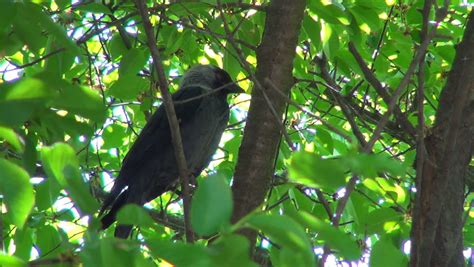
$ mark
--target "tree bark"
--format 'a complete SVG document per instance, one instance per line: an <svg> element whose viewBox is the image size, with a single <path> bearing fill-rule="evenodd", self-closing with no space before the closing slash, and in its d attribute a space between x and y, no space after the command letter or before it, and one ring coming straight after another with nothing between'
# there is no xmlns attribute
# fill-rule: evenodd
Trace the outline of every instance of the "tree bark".
<svg viewBox="0 0 474 267"><path fill-rule="evenodd" d="M462 230L463 226L463 215L465 184L465 175L472 156L474 140L474 16L472 11L469 16L463 40L458 46L455 58L448 76L447 82L442 91L434 125L430 132L425 139L425 148L417 147L417 154L424 153L423 159L421 172L417 173L417 192L415 201L411 239L412 243L411 254L411 266L464 266Z"/></svg>
<svg viewBox="0 0 474 267"><path fill-rule="evenodd" d="M266 82L268 78L284 95L288 95L293 84L292 70L296 47L305 6L305 0L272 0L267 9L265 27L262 42L257 50L257 68L255 76L258 82L254 87L248 117L240 150L232 187L234 203L234 211L232 219L235 222L258 207L264 200L266 193L269 188L274 169L274 164L281 135L281 118L286 106L285 100ZM249 240L253 247L257 235L252 231L244 231L243 233ZM276 111L278 118L270 111L270 105Z"/></svg>

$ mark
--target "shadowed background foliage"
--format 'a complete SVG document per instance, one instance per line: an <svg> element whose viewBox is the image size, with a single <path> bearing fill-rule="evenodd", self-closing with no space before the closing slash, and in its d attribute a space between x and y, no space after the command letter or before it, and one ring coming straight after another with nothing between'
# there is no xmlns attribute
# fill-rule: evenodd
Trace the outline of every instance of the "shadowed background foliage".
<svg viewBox="0 0 474 267"><path fill-rule="evenodd" d="M293 266L336 265L346 261L363 266L406 266L411 259L412 266L455 266L469 260L474 242L472 194L463 184L467 166L472 165L473 113L472 61L473 19L467 20L472 8L461 0L437 4L432 1L391 1L387 0L307 1L146 1L153 33L163 73L154 68L143 21L134 1L105 0L101 1L0 1L0 206L1 210L0 265L11 266L41 265L130 266L252 266L260 265ZM192 198L189 212L183 212L182 189L168 192L141 208L133 205L125 206L117 215L118 223L135 225L130 239L120 240L113 237L113 230L99 231L98 210L120 169L123 159L157 107L163 103L160 75L164 75L171 94L178 90L181 75L195 64L212 64L225 70L247 92L230 99L229 123L210 164L196 180L198 187L190 186ZM197 242L185 242L185 216L189 221Z"/></svg>

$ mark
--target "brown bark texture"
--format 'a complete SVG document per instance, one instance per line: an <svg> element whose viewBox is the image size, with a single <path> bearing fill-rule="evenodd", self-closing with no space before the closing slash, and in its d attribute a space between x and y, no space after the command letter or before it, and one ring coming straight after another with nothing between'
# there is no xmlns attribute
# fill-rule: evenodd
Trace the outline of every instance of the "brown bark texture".
<svg viewBox="0 0 474 267"><path fill-rule="evenodd" d="M472 156L474 140L474 12L470 13L462 42L458 45L455 58L448 76L447 82L441 93L434 126L428 133L425 139L425 148L417 147L417 157L422 159L422 167L421 172L417 173L417 191L413 215L411 259L411 266L464 266L462 233L463 225L463 215L465 184L465 175ZM424 153L421 158L420 153Z"/></svg>
<svg viewBox="0 0 474 267"><path fill-rule="evenodd" d="M261 205L269 188L273 174L275 160L281 135L280 126L281 118L286 106L285 100L266 82L268 78L284 95L288 95L293 84L292 70L298 37L305 6L305 0L272 0L267 9L265 27L262 42L257 50L257 68L255 76L258 82L254 87L243 138L239 153L232 189L234 202L234 210L232 220L235 222ZM256 234L251 231L244 231L243 233L254 245ZM277 112L278 118L271 111L270 106ZM268 96L266 100L264 94Z"/></svg>

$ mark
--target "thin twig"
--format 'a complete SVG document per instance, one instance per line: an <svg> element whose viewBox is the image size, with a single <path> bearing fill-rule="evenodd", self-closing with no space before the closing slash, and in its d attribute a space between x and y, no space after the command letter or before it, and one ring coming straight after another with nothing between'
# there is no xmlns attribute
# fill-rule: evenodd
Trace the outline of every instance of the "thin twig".
<svg viewBox="0 0 474 267"><path fill-rule="evenodd" d="M154 39L154 35L153 28L150 22L146 6L143 0L136 0L135 3L141 17L147 38L147 43L150 50L153 61L153 65L158 76L159 87L163 98L163 101L170 126L172 141L176 159L178 164L179 175L181 179L181 183L183 190L183 204L185 227L186 237L186 241L190 243L194 243L194 235L191 227L190 218L190 202L191 198L187 166L182 143L179 125L171 96L168 90L168 83L163 68L159 51Z"/></svg>
<svg viewBox="0 0 474 267"><path fill-rule="evenodd" d="M267 104L270 111L278 124L282 134L283 134L284 138L291 150L295 150L295 147L282 122L280 117L276 111L270 99L265 91L263 87L253 73L250 67L250 65L246 60L243 55L244 55L242 51L239 47L234 38L230 29L227 21L225 18L224 14L221 9L221 16L226 34L226 38L232 46L237 53L237 55L241 64L250 76L252 81L254 82L255 86L262 94ZM221 6L220 1L218 1L218 6Z"/></svg>
<svg viewBox="0 0 474 267"><path fill-rule="evenodd" d="M40 62L48 58L49 57L66 50L65 48L60 48L42 56L37 59L25 64L21 65L18 66L10 62L13 65L16 67L7 71L13 71L25 68L31 66Z"/></svg>
<svg viewBox="0 0 474 267"><path fill-rule="evenodd" d="M303 112L307 115L314 118L319 121L330 130L337 134L346 140L350 142L352 141L352 138L335 127L333 126L328 122L324 120L324 119L308 110L304 107L300 105L295 101L283 94L270 79L267 78L266 81L270 86L270 88L274 89L278 94L280 96L288 103L294 106Z"/></svg>
<svg viewBox="0 0 474 267"><path fill-rule="evenodd" d="M387 123L390 116L393 111L395 106L402 91L408 84L412 76L416 69L421 63L427 50L429 44L436 31L438 23L436 23L435 27L427 34L423 36L422 42L416 51L416 53L410 64L408 69L405 74L405 75L395 91L392 95L387 110L377 125L375 130L372 136L367 145L363 148L363 152L369 153L372 149L374 144L379 139L382 130ZM358 177L354 175L351 178L345 188L345 194L340 200L338 204L335 217L332 223L337 226L339 223L340 218L347 202L351 192L353 191L356 184L359 179ZM440 15L437 19L438 22L443 18Z"/></svg>
<svg viewBox="0 0 474 267"><path fill-rule="evenodd" d="M366 64L362 57L353 43L349 41L349 50L355 59L361 69L363 73L365 78L369 83L376 91L382 98L386 104L390 104L391 98L389 94L380 81L376 78L374 74L369 68ZM399 125L403 127L407 133L414 137L416 135L416 131L412 124L408 120L397 105L396 107L395 105L394 110L395 117Z"/></svg>

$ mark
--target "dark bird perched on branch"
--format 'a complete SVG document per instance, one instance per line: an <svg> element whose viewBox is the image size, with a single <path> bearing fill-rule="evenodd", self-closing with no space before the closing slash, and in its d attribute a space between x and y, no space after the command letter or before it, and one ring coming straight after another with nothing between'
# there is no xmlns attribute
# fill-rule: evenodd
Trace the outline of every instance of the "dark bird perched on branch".
<svg viewBox="0 0 474 267"><path fill-rule="evenodd" d="M184 75L178 91L172 95L177 118L179 122L184 152L187 163L188 172L194 176L198 176L208 165L217 148L223 132L227 125L229 118L229 106L227 102L227 95L233 93L244 93L242 89L233 82L228 73L217 67L209 65L199 65L192 68ZM132 203L142 205L154 199L169 190L174 188L178 182L178 169L171 138L170 128L164 107L162 104L149 120L125 157L119 174L99 213L100 216L105 213L101 220L103 229L107 228L115 221L118 210L126 204ZM115 231L115 236L122 238L127 238L132 228L132 225L118 225Z"/></svg>

